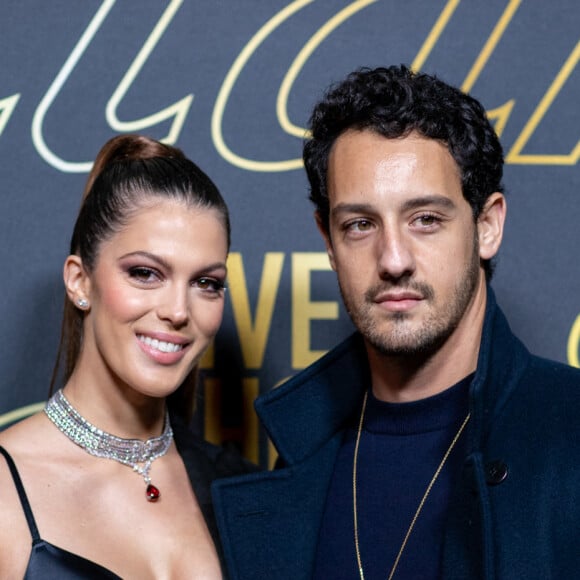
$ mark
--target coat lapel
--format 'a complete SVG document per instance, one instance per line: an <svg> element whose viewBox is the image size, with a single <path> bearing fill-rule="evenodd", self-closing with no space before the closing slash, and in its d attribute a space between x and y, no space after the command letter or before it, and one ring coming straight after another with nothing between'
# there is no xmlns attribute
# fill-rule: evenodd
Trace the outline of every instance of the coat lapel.
<svg viewBox="0 0 580 580"><path fill-rule="evenodd" d="M218 523L222 536L222 543L227 562L234 563L230 568L230 580L250 580L254 578L262 578L304 580L310 579L315 557L319 529L324 507L326 492L333 470L334 462L342 440L342 434L337 434L324 445L312 456L300 464L271 471L217 481L213 486L214 506Z"/></svg>

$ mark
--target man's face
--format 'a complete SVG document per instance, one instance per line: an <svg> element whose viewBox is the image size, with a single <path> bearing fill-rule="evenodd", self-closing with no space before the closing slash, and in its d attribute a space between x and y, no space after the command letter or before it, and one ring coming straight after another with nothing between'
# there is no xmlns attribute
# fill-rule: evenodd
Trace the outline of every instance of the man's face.
<svg viewBox="0 0 580 580"><path fill-rule="evenodd" d="M478 235L471 208L462 193L459 169L444 144L415 134L399 139L387 139L373 132L349 130L336 140L329 158L327 186L330 204L329 232L323 230L332 266L336 271L344 303L353 321L370 346L385 355L412 355L433 353L453 334L474 307L472 298L485 282L480 263Z"/></svg>

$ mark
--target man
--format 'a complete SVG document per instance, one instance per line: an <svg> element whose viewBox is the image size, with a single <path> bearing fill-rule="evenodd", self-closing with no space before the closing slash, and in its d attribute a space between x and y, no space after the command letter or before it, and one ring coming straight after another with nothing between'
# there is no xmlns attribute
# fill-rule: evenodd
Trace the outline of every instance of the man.
<svg viewBox="0 0 580 580"><path fill-rule="evenodd" d="M319 579L537 579L577 577L580 566L580 419L580 371L532 356L511 332L488 284L502 237L506 208L502 185L503 150L480 103L431 76L395 67L358 71L330 90L311 117L312 138L304 146L304 159L320 229L347 309L359 332L279 388L259 398L255 406L280 455L280 469L218 483L214 491L219 522L232 578Z"/></svg>

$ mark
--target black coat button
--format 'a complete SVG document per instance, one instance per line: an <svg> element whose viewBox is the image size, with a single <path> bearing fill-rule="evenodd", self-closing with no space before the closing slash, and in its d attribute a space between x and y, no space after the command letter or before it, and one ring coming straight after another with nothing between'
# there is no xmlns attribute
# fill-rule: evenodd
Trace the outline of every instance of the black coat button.
<svg viewBox="0 0 580 580"><path fill-rule="evenodd" d="M485 467L486 481L489 485L496 485L501 483L507 478L508 474L508 467L503 461L499 460L488 462Z"/></svg>

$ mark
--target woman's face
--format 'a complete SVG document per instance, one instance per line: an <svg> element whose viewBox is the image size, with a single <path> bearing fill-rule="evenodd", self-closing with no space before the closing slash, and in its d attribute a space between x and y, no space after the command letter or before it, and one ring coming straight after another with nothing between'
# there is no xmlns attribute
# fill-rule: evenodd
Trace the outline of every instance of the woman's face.
<svg viewBox="0 0 580 580"><path fill-rule="evenodd" d="M79 369L90 368L88 380L95 380L100 387L108 383L126 386L147 396L160 397L168 395L178 387L199 360L219 328L223 313L227 250L226 232L217 210L205 208L192 208L179 201L154 199L152 203L137 211L123 228L101 244L93 272L79 272L80 288L90 305L84 320L82 349Z"/></svg>

